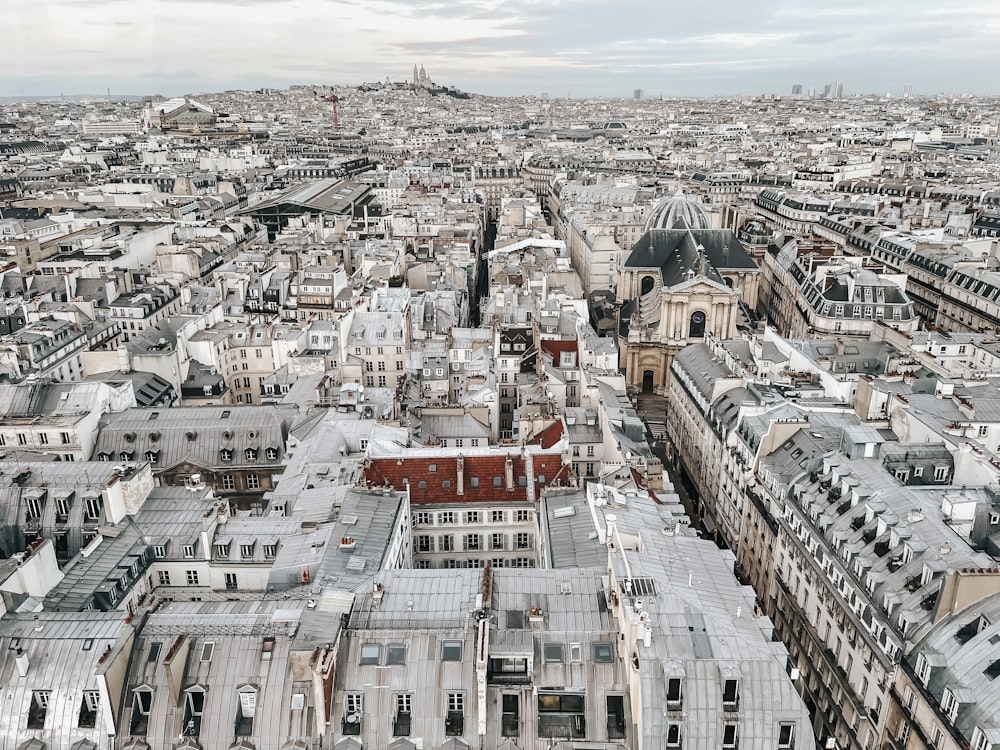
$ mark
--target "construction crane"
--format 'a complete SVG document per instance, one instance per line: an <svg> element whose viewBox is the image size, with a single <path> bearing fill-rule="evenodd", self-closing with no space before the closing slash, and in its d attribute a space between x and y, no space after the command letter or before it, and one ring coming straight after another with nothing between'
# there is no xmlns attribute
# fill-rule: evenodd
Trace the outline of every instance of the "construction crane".
<svg viewBox="0 0 1000 750"><path fill-rule="evenodd" d="M323 100L331 103L332 109L332 121L335 132L339 132L339 122L338 107L339 97L331 92L328 94L318 94L319 98Z"/></svg>

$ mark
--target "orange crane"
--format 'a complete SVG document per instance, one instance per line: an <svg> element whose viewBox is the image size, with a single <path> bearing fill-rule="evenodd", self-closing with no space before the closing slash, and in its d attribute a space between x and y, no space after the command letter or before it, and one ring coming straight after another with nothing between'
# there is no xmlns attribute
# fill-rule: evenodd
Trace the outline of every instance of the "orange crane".
<svg viewBox="0 0 1000 750"><path fill-rule="evenodd" d="M339 97L335 94L331 93L329 94L320 94L319 96L322 100L330 102L332 106L332 122L335 131L339 132L339 122L338 107Z"/></svg>

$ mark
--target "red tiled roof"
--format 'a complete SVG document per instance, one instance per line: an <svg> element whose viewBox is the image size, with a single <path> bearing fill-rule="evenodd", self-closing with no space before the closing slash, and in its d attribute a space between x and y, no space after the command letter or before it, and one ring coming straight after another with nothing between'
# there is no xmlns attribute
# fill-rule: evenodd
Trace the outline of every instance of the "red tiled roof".
<svg viewBox="0 0 1000 750"><path fill-rule="evenodd" d="M536 444L545 449L549 448L556 444L564 434L562 420L558 420L542 430L530 440L530 444Z"/></svg>
<svg viewBox="0 0 1000 750"><path fill-rule="evenodd" d="M520 484L520 477L526 477L526 459L518 453L463 457L464 492L460 496L457 491L458 456L381 458L369 459L363 470L363 480L371 486L379 487L388 485L401 490L409 483L412 504L460 502L470 503L483 502L495 503L513 501L525 502L528 498L527 487ZM528 456L533 468L535 493L552 484L563 471L561 454L553 453ZM508 490L506 484L506 461L508 457L512 460L513 488ZM479 487L474 487L473 478L478 479Z"/></svg>
<svg viewBox="0 0 1000 750"><path fill-rule="evenodd" d="M577 340L542 340L540 343L540 348L545 355L551 360L554 367L561 367L562 353L571 352L573 355L573 367L579 365L579 353Z"/></svg>

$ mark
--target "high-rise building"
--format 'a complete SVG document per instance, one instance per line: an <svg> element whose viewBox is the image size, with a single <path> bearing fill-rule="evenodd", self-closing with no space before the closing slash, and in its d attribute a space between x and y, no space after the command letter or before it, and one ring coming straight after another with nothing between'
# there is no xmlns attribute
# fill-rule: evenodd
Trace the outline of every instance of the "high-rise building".
<svg viewBox="0 0 1000 750"><path fill-rule="evenodd" d="M912 97L913 88L911 84L904 84L903 89L903 97L908 98Z"/></svg>
<svg viewBox="0 0 1000 750"><path fill-rule="evenodd" d="M794 84L792 88L791 92L793 96L801 95L803 91L803 86L800 84Z"/></svg>
<svg viewBox="0 0 1000 750"><path fill-rule="evenodd" d="M638 89L634 89L633 96L634 100L641 100L643 97L643 90L640 88L636 88Z"/></svg>

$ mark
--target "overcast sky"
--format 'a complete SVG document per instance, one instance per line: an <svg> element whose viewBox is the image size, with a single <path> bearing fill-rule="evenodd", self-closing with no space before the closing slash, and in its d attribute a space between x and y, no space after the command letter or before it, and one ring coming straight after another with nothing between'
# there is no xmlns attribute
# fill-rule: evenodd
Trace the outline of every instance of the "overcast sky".
<svg viewBox="0 0 1000 750"><path fill-rule="evenodd" d="M0 0L0 27L3 31L0 95L43 95L63 93L176 94L291 84L355 84L365 81L410 78L414 62L423 64L434 81L478 93L629 97L639 87L649 96L787 93L795 83L820 88L829 81L842 80L845 92L900 93L907 82L919 93L998 93L996 71L1000 70L1000 3L956 0L843 0L821 3L810 0L705 0L683 3L667 0L224 0Z"/></svg>

